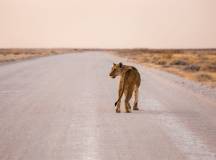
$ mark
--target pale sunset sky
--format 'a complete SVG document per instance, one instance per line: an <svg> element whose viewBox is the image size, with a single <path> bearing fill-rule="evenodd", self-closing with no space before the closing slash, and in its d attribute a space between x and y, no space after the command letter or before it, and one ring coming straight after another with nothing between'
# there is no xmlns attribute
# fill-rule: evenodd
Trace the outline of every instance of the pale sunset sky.
<svg viewBox="0 0 216 160"><path fill-rule="evenodd" d="M61 47L84 48L162 48L216 48L216 0L0 0L0 48L8 48L12 47L25 48L32 48Z"/></svg>

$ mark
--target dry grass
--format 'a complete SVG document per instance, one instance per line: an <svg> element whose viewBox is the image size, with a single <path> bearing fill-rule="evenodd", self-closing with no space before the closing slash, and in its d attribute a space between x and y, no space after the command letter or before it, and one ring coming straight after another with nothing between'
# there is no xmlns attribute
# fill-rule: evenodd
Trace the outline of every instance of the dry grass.
<svg viewBox="0 0 216 160"><path fill-rule="evenodd" d="M14 53L9 53L5 55L1 54L0 55L0 62L7 62L19 60L28 59L30 58L42 56L49 55L49 54L40 53L34 54L29 54L21 53L17 54L19 53L13 54Z"/></svg>
<svg viewBox="0 0 216 160"><path fill-rule="evenodd" d="M0 63L7 62L9 62L19 60L29 59L29 58L45 56L59 54L65 53L69 53L73 52L82 51L81 49L69 49L61 48L57 48L55 49L0 49Z"/></svg>
<svg viewBox="0 0 216 160"><path fill-rule="evenodd" d="M126 57L136 62L141 63L147 66L152 67L158 68L181 76L195 81L212 86L216 87L216 50L211 49L213 50L119 50L115 52L120 56L125 57Z"/></svg>

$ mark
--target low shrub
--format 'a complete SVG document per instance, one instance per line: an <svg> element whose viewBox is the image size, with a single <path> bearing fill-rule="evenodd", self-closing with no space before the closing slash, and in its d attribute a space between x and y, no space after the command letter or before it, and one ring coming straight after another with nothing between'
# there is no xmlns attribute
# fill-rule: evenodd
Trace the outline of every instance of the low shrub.
<svg viewBox="0 0 216 160"><path fill-rule="evenodd" d="M170 65L187 65L188 63L184 60L183 60L177 59L179 60L174 60L170 62Z"/></svg>
<svg viewBox="0 0 216 160"><path fill-rule="evenodd" d="M167 63L167 62L163 60L160 60L156 63L159 65L166 65Z"/></svg>
<svg viewBox="0 0 216 160"><path fill-rule="evenodd" d="M214 78L210 75L206 73L199 73L201 74L197 74L196 77L198 81L212 81L213 79Z"/></svg>
<svg viewBox="0 0 216 160"><path fill-rule="evenodd" d="M196 72L200 70L200 66L195 64L192 64L185 66L183 69L186 71Z"/></svg>

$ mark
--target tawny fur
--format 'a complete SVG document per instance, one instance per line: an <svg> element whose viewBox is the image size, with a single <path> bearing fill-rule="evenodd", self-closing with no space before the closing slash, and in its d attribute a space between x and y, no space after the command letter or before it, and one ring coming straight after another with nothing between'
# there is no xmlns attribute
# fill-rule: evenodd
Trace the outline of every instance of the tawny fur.
<svg viewBox="0 0 216 160"><path fill-rule="evenodd" d="M118 64L113 64L110 74L111 77L114 78L118 76L120 76L120 80L118 94L118 99L115 103L116 108L116 112L119 113L122 111L120 109L121 99L124 93L125 97L125 109L127 113L131 112L131 107L130 102L129 102L134 92L135 98L134 104L133 106L133 110L139 110L138 107L138 94L141 81L140 75L138 71L135 67L131 66L124 65L121 63Z"/></svg>

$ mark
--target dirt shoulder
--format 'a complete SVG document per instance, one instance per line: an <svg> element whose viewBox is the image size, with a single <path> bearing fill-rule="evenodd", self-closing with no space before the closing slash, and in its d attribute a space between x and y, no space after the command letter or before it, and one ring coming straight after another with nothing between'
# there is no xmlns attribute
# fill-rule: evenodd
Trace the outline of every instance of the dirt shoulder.
<svg viewBox="0 0 216 160"><path fill-rule="evenodd" d="M128 60L132 60L133 62L137 62L144 65L148 67L151 67L159 69L176 74L187 79L193 80L212 87L216 87L216 50L211 49L213 50L119 50L115 52L114 53L114 54L128 59Z"/></svg>
<svg viewBox="0 0 216 160"><path fill-rule="evenodd" d="M0 49L0 63L3 63L16 61L29 59L39 57L53 55L67 53L80 52L83 50L79 49L69 49L63 48L45 49L12 49L8 48L10 49Z"/></svg>

